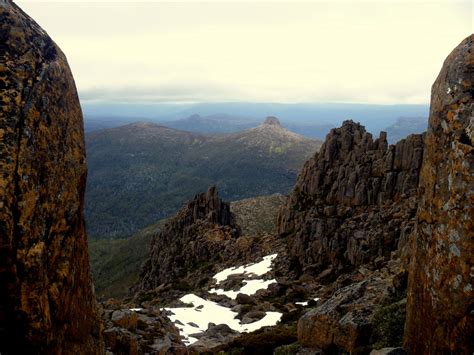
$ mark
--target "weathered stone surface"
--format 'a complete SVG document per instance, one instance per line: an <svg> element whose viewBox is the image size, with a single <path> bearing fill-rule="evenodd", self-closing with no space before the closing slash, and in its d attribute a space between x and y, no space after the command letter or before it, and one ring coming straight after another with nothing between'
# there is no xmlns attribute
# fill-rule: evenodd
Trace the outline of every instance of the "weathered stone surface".
<svg viewBox="0 0 474 355"><path fill-rule="evenodd" d="M104 308L102 314L106 330L103 332L106 350L113 354L158 354L162 355L169 354L183 355L189 353L181 340L178 330L164 314L160 309L143 309L132 311L124 307L125 305L118 303L107 302L103 304Z"/></svg>
<svg viewBox="0 0 474 355"><path fill-rule="evenodd" d="M306 163L299 176L296 185L285 206L280 212L278 224L279 235L287 240L289 250L291 267L298 273L310 272L314 274L327 270L326 275L333 275L354 267L372 262L381 257L389 257L391 252L397 249L400 244L405 245L414 223L413 219L416 209L416 192L423 153L423 135L412 135L392 146L388 146L385 133L381 132L380 137L376 140L359 124L346 120L341 127L331 130L320 151Z"/></svg>
<svg viewBox="0 0 474 355"><path fill-rule="evenodd" d="M230 343L230 342L238 337L240 333L233 330L228 326L224 324L217 325L210 323L207 330L203 333L196 335L198 337L198 341L189 346L189 350L190 354L196 354L211 353L216 354L224 348L226 344Z"/></svg>
<svg viewBox="0 0 474 355"><path fill-rule="evenodd" d="M136 330L138 321L138 318L137 313L129 310L117 310L112 313L111 318L112 323L116 326L124 328L128 330L132 331Z"/></svg>
<svg viewBox="0 0 474 355"><path fill-rule="evenodd" d="M427 132L425 154L420 180L420 198L416 221L416 228L411 241L412 256L409 272L407 319L405 330L405 347L408 352L414 354L433 354L443 353L472 354L474 350L474 306L473 283L474 253L474 103L473 95L474 67L474 35L470 35L446 59L442 69L432 88L432 93L428 134Z"/></svg>
<svg viewBox="0 0 474 355"><path fill-rule="evenodd" d="M0 5L0 243L0 353L92 354L101 352L101 324L98 318L90 275L83 213L86 172L82 114L73 78L64 54L40 27L10 0L1 0Z"/></svg>
<svg viewBox="0 0 474 355"><path fill-rule="evenodd" d="M321 292L322 299L314 309L306 313L298 320L298 340L304 347L317 348L327 351L334 349L341 349L350 353L358 351L362 348L369 346L373 336L373 319L379 305L385 298L397 292L394 286L395 271L399 269L399 262L392 262L390 268L385 267L367 275L363 275L363 269L357 274L348 276L344 275L332 285L326 292L331 294L327 297Z"/></svg>

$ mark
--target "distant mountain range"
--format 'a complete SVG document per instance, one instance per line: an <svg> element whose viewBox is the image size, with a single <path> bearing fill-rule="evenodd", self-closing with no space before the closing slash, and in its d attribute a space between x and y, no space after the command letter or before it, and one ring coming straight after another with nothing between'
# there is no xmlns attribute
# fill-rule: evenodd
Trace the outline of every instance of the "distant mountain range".
<svg viewBox="0 0 474 355"><path fill-rule="evenodd" d="M276 193L287 193L294 184L297 173L305 161L320 148L321 142L298 135L283 128L277 119L270 118L257 127L229 134L206 135L178 130L150 123L139 123L88 133L86 139L88 166L89 170L86 197L86 222L89 235L98 238L108 238L129 235L153 222L171 215L187 200L212 185L217 185L222 196L227 200L233 200Z"/></svg>
<svg viewBox="0 0 474 355"><path fill-rule="evenodd" d="M384 129L387 133L387 138L389 143L393 144L406 137L411 134L417 134L425 132L427 130L428 122L428 117L399 117L396 122Z"/></svg>
<svg viewBox="0 0 474 355"><path fill-rule="evenodd" d="M379 131L395 123L399 117L428 117L429 105L383 105L336 103L308 103L296 104L239 102L217 103L173 104L109 104L84 102L83 107L85 119L86 132L95 127L109 128L138 121L145 121L157 123L179 129L190 130L186 124L187 120L197 113L205 122L204 127L198 128L193 132L207 133L216 132L234 132L241 129L255 126L264 116L271 115L277 116L288 129L306 136L324 139L329 129L340 125L344 120L349 119L359 122L365 126L369 132L378 135ZM207 122L212 123L221 129L209 130ZM170 123L178 120L183 122ZM225 122L223 128L221 122Z"/></svg>
<svg viewBox="0 0 474 355"><path fill-rule="evenodd" d="M191 132L202 133L230 133L254 127L258 125L260 121L250 118L245 118L224 114L216 114L205 116L201 116L198 114L194 114L182 119L164 122L163 125L168 127Z"/></svg>

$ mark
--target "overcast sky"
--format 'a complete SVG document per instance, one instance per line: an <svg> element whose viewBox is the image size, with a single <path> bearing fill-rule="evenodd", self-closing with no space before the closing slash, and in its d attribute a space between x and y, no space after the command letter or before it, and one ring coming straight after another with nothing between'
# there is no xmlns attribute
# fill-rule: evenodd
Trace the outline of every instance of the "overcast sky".
<svg viewBox="0 0 474 355"><path fill-rule="evenodd" d="M473 10L471 1L359 1L297 2L251 1L231 2L224 0L211 2L191 1L184 2L144 1L140 2L106 1L73 2L69 1L42 2L35 0L17 0L18 4L48 32L66 54L73 71L82 101L157 102L216 102L229 101L286 102L428 103L431 85L437 75L446 56L463 39L473 32Z"/></svg>

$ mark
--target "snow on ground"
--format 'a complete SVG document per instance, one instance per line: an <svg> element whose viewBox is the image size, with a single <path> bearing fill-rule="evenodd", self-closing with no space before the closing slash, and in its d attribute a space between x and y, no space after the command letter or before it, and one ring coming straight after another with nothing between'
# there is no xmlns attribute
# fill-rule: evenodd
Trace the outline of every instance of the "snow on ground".
<svg viewBox="0 0 474 355"><path fill-rule="evenodd" d="M295 304L303 306L307 306L308 304L308 302L306 301L304 302L295 302Z"/></svg>
<svg viewBox="0 0 474 355"><path fill-rule="evenodd" d="M239 274L261 276L271 271L271 265L273 261L277 256L277 254L270 254L272 255L265 256L261 262L257 263L244 265L236 268L234 267L226 269L214 275L214 279L219 283L227 279L230 275Z"/></svg>
<svg viewBox="0 0 474 355"><path fill-rule="evenodd" d="M192 304L194 307L165 308L165 310L174 313L168 317L176 325L184 339L185 344L192 344L198 340L190 335L204 332L208 327L208 323L223 324L227 324L230 328L239 332L251 332L265 326L274 326L280 319L282 314L278 312L266 312L265 317L258 321L248 324L241 324L236 317L238 313L231 310L214 302L203 299L193 294L189 294L184 296L180 299L182 302Z"/></svg>
<svg viewBox="0 0 474 355"><path fill-rule="evenodd" d="M295 302L295 304L303 306L308 306L308 301L303 301L305 302ZM320 298L314 298L313 300L317 302Z"/></svg>
<svg viewBox="0 0 474 355"><path fill-rule="evenodd" d="M172 313L169 317L179 330L184 339L184 343L190 345L198 340L190 335L206 332L209 323L220 324L226 324L232 329L242 333L245 332L251 332L266 326L274 326L281 319L282 313L276 312L266 312L265 317L255 322L247 324L241 324L237 318L238 313L234 312L229 308L220 305L214 302L203 299L193 294L188 294L179 299L184 303L192 304L192 307L165 308L165 310ZM213 278L219 283L227 279L230 275L241 274L249 277L262 276L271 271L271 264L278 254L273 254L264 257L261 262L247 265L235 268L228 268L216 274ZM234 291L228 291L213 288L209 292L221 295L225 295L234 300L239 292L249 295L254 295L258 290L267 289L270 284L277 283L275 279L270 280L254 279L249 280L244 280L244 285L240 290Z"/></svg>
<svg viewBox="0 0 474 355"><path fill-rule="evenodd" d="M224 295L232 299L236 299L237 296L240 292L249 296L254 294L258 291L263 289L267 289L269 285L278 282L274 279L268 280L263 280L257 279L255 280L244 280L243 283L245 284L240 290L234 291L232 290L226 291L222 289L218 289L212 288L214 289L209 290L209 293L213 293L219 295Z"/></svg>

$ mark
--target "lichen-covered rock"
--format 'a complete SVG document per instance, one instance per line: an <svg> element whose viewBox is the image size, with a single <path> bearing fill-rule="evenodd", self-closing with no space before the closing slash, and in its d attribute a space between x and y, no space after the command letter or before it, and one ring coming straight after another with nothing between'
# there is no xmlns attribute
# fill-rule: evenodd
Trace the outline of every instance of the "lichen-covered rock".
<svg viewBox="0 0 474 355"><path fill-rule="evenodd" d="M41 28L10 0L1 0L0 5L0 227L0 353L38 353L52 354L61 353L101 353L101 323L98 318L90 275L83 213L86 170L82 114L73 78L64 54Z"/></svg>
<svg viewBox="0 0 474 355"><path fill-rule="evenodd" d="M394 145L388 146L384 131L376 141L360 124L345 120L342 127L331 130L322 147L305 165L300 174L296 185L285 206L280 212L278 223L279 235L287 240L292 269L298 273L304 272L317 273L327 270L326 274L336 274L348 269L372 262L381 257L389 257L390 253L406 243L414 223L413 218L417 207L416 192L423 153L423 135L412 135Z"/></svg>
<svg viewBox="0 0 474 355"><path fill-rule="evenodd" d="M407 313L407 320L405 328L405 347L408 352L414 354L433 354L443 353L472 354L474 350L474 303L473 284L474 250L474 89L474 34L462 42L447 58L439 75L432 88L432 93L428 134L427 132L425 154L420 180L420 198L416 221L416 229L412 237L412 258L409 270L409 279Z"/></svg>

